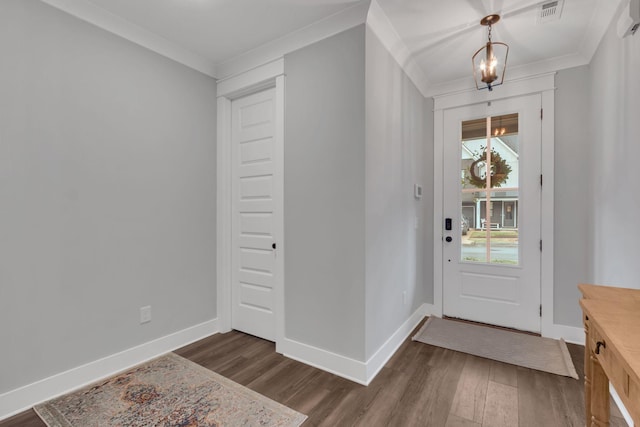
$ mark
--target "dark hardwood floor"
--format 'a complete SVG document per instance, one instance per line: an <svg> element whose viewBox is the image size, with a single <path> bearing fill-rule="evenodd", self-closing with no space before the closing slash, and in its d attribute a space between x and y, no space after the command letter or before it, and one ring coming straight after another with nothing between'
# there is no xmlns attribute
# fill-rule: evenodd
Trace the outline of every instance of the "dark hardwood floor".
<svg viewBox="0 0 640 427"><path fill-rule="evenodd" d="M569 349L581 381L480 358L411 341L407 339L370 385L365 387L277 354L273 343L235 331L224 334L218 334L177 350L176 353L223 375L260 393L309 416L303 426L417 426L476 427L527 426L545 427L584 426L583 375L583 347L569 344ZM0 427L20 426L29 427L44 426L35 413L31 410L1 422ZM611 426L626 426L614 404L612 410Z"/></svg>

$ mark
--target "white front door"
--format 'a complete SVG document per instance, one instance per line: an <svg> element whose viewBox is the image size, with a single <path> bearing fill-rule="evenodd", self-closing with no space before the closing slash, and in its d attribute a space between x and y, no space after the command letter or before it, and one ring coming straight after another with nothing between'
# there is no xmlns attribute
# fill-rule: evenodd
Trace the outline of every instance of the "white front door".
<svg viewBox="0 0 640 427"><path fill-rule="evenodd" d="M276 187L277 182L275 178L276 164L280 160L276 158L275 89L270 89L231 101L232 118L232 168L233 172L232 193L233 208L232 221L232 328L272 341L276 339L275 302L276 287L280 286L281 274L278 267L276 225L280 214L276 197L280 193Z"/></svg>
<svg viewBox="0 0 640 427"><path fill-rule="evenodd" d="M541 255L540 249L541 223L541 98L539 94L457 108L444 111L444 119L443 258L443 315L535 332L540 332L540 277ZM464 217L471 212L474 218Z"/></svg>

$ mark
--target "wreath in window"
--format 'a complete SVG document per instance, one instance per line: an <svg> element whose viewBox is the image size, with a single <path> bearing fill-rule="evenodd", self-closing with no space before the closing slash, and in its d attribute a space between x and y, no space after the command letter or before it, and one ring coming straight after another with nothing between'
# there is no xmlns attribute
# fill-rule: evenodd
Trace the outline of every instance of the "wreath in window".
<svg viewBox="0 0 640 427"><path fill-rule="evenodd" d="M506 160L501 157L502 156L493 149L489 152L489 161L491 166L490 170L491 176L491 188L500 187L508 179L509 175L512 170L511 166L507 164ZM478 158L470 165L467 180L470 184L478 188L486 188L486 154L486 147L481 147L482 156Z"/></svg>

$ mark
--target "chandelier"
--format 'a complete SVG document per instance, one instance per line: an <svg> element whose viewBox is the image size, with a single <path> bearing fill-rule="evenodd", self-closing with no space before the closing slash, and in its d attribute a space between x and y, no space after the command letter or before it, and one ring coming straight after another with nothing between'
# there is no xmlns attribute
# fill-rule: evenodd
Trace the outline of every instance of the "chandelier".
<svg viewBox="0 0 640 427"><path fill-rule="evenodd" d="M488 40L485 45L476 51L472 58L473 71L475 83L478 90L487 89L492 92L493 87L501 85L504 79L509 48L507 44L500 42L492 42L492 26L500 20L500 16L496 14L485 16L480 22L480 24L488 27Z"/></svg>

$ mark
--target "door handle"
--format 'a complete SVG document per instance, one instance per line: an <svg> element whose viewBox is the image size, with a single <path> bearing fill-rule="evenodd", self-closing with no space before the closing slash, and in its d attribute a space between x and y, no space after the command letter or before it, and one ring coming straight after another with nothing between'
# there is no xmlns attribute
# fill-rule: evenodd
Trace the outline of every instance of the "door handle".
<svg viewBox="0 0 640 427"><path fill-rule="evenodd" d="M272 249L274 249L275 251L276 247L276 243L272 243Z"/></svg>
<svg viewBox="0 0 640 427"><path fill-rule="evenodd" d="M445 239L447 243L448 242L449 243L453 241L451 240L453 240L451 236L447 236Z"/></svg>

